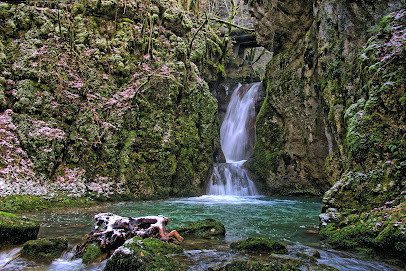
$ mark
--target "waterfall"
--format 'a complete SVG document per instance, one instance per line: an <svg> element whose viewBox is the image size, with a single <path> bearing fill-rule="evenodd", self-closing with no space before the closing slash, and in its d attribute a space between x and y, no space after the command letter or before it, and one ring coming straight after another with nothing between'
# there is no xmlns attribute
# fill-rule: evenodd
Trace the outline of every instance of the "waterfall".
<svg viewBox="0 0 406 271"><path fill-rule="evenodd" d="M231 97L220 131L220 138L222 150L226 159L226 163L219 163L214 166L213 173L209 182L206 193L209 195L225 195L246 196L259 195L253 182L249 177L247 172L244 168L243 165L252 154L255 141L255 105L261 83L252 83L254 84L244 85L239 84L234 91Z"/></svg>

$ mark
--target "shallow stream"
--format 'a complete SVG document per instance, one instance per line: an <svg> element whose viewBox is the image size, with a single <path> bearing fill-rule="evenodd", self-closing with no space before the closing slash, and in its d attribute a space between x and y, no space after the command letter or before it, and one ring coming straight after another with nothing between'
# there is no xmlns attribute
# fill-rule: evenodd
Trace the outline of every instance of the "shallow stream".
<svg viewBox="0 0 406 271"><path fill-rule="evenodd" d="M177 255L178 259L191 266L189 270L206 270L210 267L236 259L249 259L248 255L232 253L228 245L233 241L255 236L265 237L287 242L291 254L311 247L320 251L321 255L319 262L336 267L341 270L399 270L381 263L362 260L351 254L323 249L320 245L320 241L315 229L318 223L318 216L320 212L321 203L320 199L267 197L204 196L200 197L138 202L129 202L103 205L96 207L74 210L39 213L25 215L40 221L41 227L38 238L47 238L65 236L72 245L79 243L84 235L93 229L93 216L100 212L110 212L123 216L139 217L149 215L164 215L170 219L168 230L188 223L208 218L213 218L223 223L226 228L226 237L217 239L206 239L186 238L182 245L184 249L183 255ZM82 264L80 259L72 260L69 253L51 263L39 263L20 258L15 260L2 269L1 267L13 257L19 250L18 246L0 250L0 270L55 270L60 271L67 270L71 271L80 270L103 270L104 262L87 266Z"/></svg>

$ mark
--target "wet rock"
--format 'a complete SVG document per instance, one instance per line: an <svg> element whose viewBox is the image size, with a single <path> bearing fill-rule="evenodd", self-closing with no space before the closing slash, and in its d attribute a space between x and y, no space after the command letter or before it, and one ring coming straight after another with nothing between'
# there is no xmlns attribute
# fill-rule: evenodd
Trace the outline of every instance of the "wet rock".
<svg viewBox="0 0 406 271"><path fill-rule="evenodd" d="M252 270L271 271L280 271L297 270L298 265L288 263L286 264L282 263L278 261L264 262L266 261L254 261L239 260L226 264L225 266L217 267L209 269L211 271L247 271Z"/></svg>
<svg viewBox="0 0 406 271"><path fill-rule="evenodd" d="M103 260L106 254L98 244L94 243L93 244L89 244L86 248L86 250L82 258L82 262L85 264L88 264L101 261L102 260Z"/></svg>
<svg viewBox="0 0 406 271"><path fill-rule="evenodd" d="M31 220L24 217L17 216L12 214L0 211L0 245L11 244L15 245L22 244L28 240L32 240L37 238L38 232L40 227L38 222L35 220Z"/></svg>
<svg viewBox="0 0 406 271"><path fill-rule="evenodd" d="M223 224L213 219L207 219L200 221L191 223L185 226L180 227L176 229L181 235L194 235L203 237L220 236L224 236L225 234L225 228Z"/></svg>
<svg viewBox="0 0 406 271"><path fill-rule="evenodd" d="M266 252L271 253L286 254L288 251L285 245L277 241L268 239L267 238L257 237L252 237L254 238L249 238L245 240L242 240L234 242L230 245L231 249L237 250L241 250L255 252Z"/></svg>
<svg viewBox="0 0 406 271"><path fill-rule="evenodd" d="M183 266L175 260L163 254L173 251L171 245L159 240L149 240L147 239L143 240L137 236L135 238L127 240L124 245L115 250L113 254L106 264L104 271L137 270L186 270Z"/></svg>
<svg viewBox="0 0 406 271"><path fill-rule="evenodd" d="M60 257L62 253L68 249L68 241L64 238L56 238L52 239L43 239L28 241L25 243L21 251L21 256L33 259L46 260L51 260Z"/></svg>

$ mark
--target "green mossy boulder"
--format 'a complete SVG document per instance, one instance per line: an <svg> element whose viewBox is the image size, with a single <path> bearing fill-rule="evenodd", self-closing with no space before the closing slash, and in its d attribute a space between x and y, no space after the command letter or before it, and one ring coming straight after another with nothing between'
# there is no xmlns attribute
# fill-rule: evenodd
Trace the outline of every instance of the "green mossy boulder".
<svg viewBox="0 0 406 271"><path fill-rule="evenodd" d="M145 245L147 245L154 253L171 254L181 253L184 251L183 250L180 246L173 243L168 243L155 238L148 238L142 240ZM141 240L140 238L135 237L134 240Z"/></svg>
<svg viewBox="0 0 406 271"><path fill-rule="evenodd" d="M0 245L12 244L13 245L22 244L26 241L36 239L40 228L39 223L35 220L28 219L24 217L16 216L16 215L0 211Z"/></svg>
<svg viewBox="0 0 406 271"><path fill-rule="evenodd" d="M137 270L142 270L146 271L153 270L185 270L187 269L175 260L162 254L172 251L171 245L159 240L146 239L144 240L136 237L125 242L124 245L115 250L113 254L106 264L104 271ZM161 244L157 243L161 242Z"/></svg>
<svg viewBox="0 0 406 271"><path fill-rule="evenodd" d="M104 254L105 254L102 249L99 245L92 243L94 244L89 244L86 248L85 254L84 254L82 258L82 262L85 264L89 264L91 263L98 262L102 259L104 258Z"/></svg>
<svg viewBox="0 0 406 271"><path fill-rule="evenodd" d="M249 238L245 240L242 240L234 242L230 245L231 249L236 250L241 250L253 252L269 253L286 254L288 251L285 245L277 241L268 239L267 238L257 237L252 237L254 238Z"/></svg>
<svg viewBox="0 0 406 271"><path fill-rule="evenodd" d="M204 220L190 223L190 224L180 227L176 229L180 235L184 236L189 235L194 235L202 237L223 236L225 235L225 228L223 224L213 219L206 219Z"/></svg>
<svg viewBox="0 0 406 271"><path fill-rule="evenodd" d="M61 256L62 253L68 249L68 242L66 238L56 238L52 239L43 239L28 241L26 242L21 250L21 256L33 259L44 260L52 260Z"/></svg>

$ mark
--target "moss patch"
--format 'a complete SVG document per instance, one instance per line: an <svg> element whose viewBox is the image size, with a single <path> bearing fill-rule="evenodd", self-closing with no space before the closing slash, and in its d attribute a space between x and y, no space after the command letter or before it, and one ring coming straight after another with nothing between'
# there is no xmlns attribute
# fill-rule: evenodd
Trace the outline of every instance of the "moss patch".
<svg viewBox="0 0 406 271"><path fill-rule="evenodd" d="M39 228L40 228L39 224L36 220L32 220L12 214L0 211L0 245L11 244L21 244L28 240L36 239L38 234Z"/></svg>
<svg viewBox="0 0 406 271"><path fill-rule="evenodd" d="M46 198L37 196L27 195L16 195L10 196L2 197L0 203L0 209L12 212L31 211L37 211L46 209L59 208L79 207L84 206L88 206L92 205L97 204L97 201L93 201L87 198L74 198L64 197Z"/></svg>
<svg viewBox="0 0 406 271"><path fill-rule="evenodd" d="M254 237L252 238L247 238L249 239L233 242L230 246L230 248L236 250L241 250L253 252L268 253L286 254L288 251L285 245L277 241L268 239L266 238L258 237Z"/></svg>
<svg viewBox="0 0 406 271"><path fill-rule="evenodd" d="M114 252L110 259L108 260L104 269L105 271L114 270L169 270L186 270L186 268L170 257L163 255L161 251L169 251L167 246L164 249L154 241L150 240L146 243L150 243L153 248L151 248L139 238L132 238ZM164 243L164 242L157 240L158 241ZM165 247L166 245L161 244Z"/></svg>
<svg viewBox="0 0 406 271"><path fill-rule="evenodd" d="M62 253L68 249L68 241L64 238L58 238L54 239L46 239L34 240L26 242L21 250L21 256L33 259L46 260L51 260L60 257Z"/></svg>
<svg viewBox="0 0 406 271"><path fill-rule="evenodd" d="M103 256L104 253L100 247L96 244L90 244L86 247L86 251L82 258L82 262L85 264L88 264L96 262L97 262L104 257Z"/></svg>
<svg viewBox="0 0 406 271"><path fill-rule="evenodd" d="M201 221L195 222L193 222L185 226L179 227L176 229L179 233L181 235L194 235L203 237L218 236L224 236L225 234L225 228L223 224L213 219L206 219Z"/></svg>

